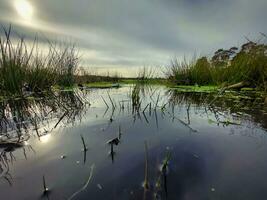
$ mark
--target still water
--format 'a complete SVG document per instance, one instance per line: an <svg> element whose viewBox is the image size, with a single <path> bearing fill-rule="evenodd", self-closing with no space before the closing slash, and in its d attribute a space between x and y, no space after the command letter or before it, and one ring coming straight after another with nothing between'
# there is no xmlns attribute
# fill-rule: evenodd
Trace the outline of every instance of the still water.
<svg viewBox="0 0 267 200"><path fill-rule="evenodd" d="M161 199L200 200L219 199L236 200L267 199L267 142L266 138L267 118L267 109L260 103L247 99L236 100L232 99L216 98L210 94L194 93L181 93L161 87L141 88L133 104L133 87L126 86L118 89L100 89L72 92L64 92L48 99L44 98L1 103L1 116L6 116L1 119L0 170L0 199L18 200L53 199L57 200L66 199L91 199L95 200L124 199ZM44 187L48 187L48 191L44 192ZM83 139L86 146L84 150ZM19 140L19 144L14 143Z"/></svg>

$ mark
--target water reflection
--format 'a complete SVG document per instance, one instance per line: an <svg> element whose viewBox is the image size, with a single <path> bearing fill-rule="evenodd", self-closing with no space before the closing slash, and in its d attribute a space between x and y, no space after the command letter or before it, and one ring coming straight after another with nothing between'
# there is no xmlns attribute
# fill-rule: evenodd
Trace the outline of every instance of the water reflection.
<svg viewBox="0 0 267 200"><path fill-rule="evenodd" d="M0 180L5 180L11 187L13 183L13 178L10 172L10 167L14 165L17 159L13 153L14 152L22 149L25 160L27 160L27 154L30 153L35 153L35 151L32 147L32 146L26 143L21 143L3 142L5 143L0 143Z"/></svg>
<svg viewBox="0 0 267 200"><path fill-rule="evenodd" d="M48 134L60 124L72 124L82 119L84 108L87 106L85 96L78 91L63 91L49 94L46 96L40 96L31 98L15 99L8 99L0 102L0 140L3 141L21 142L29 140L29 135L33 130L37 135L41 141L46 142L49 138Z"/></svg>
<svg viewBox="0 0 267 200"><path fill-rule="evenodd" d="M44 173L49 185L53 185L53 193L49 194L49 198L56 199L65 199L72 194L76 194L75 189L81 187L86 183L86 188L79 193L77 199L209 199L214 194L210 194L212 188L212 192L219 195L219 191L232 200L244 195L237 192L235 198L227 196L227 191L239 186L233 180L229 181L226 177L244 178L244 184L251 178L256 181L255 186L246 187L246 191L250 191L251 197L264 196L262 191L257 191L259 185L267 186L265 180L260 180L262 175L252 175L246 172L256 168L266 176L267 161L261 156L266 150L266 144L262 143L260 147L250 135L254 135L262 142L266 126L266 120L255 115L265 109L260 103L256 105L254 101L241 98L238 102L233 98L218 97L214 94L194 93L181 93L175 90L169 90L157 87L140 87L136 89L123 88L115 90L71 91L59 92L48 98L44 97L40 98L17 100L7 100L1 103L1 133L0 180L11 185L15 179L11 174L11 167L16 176L24 176L23 182L17 181L18 186L14 189L0 188L4 198L9 194L16 198L17 188L25 188L24 199L35 199L42 191L42 177ZM90 183L85 180L88 175L89 165L96 164L95 174L90 175ZM34 144L36 151L36 160L32 161L30 155L35 155L29 144ZM17 157L20 151L24 153L25 162L20 161ZM149 182L149 187L145 189L140 186L144 179ZM149 146L148 153L144 154L144 141L148 141ZM62 127L62 134L54 134L54 130ZM242 109L244 104L255 109L247 110ZM20 183L28 183L32 188L28 188ZM33 136L37 136L36 141L28 140ZM144 166L147 166L145 170L146 177L144 178ZM22 162L26 168L20 168ZM249 137L243 137L246 133Z"/></svg>
<svg viewBox="0 0 267 200"><path fill-rule="evenodd" d="M39 137L41 143L45 143L49 142L49 141L51 138L51 134L46 134L44 135Z"/></svg>
<svg viewBox="0 0 267 200"><path fill-rule="evenodd" d="M266 115L267 109L263 102L263 96L256 93L250 93L248 94L244 92L229 94L224 96L211 93L189 93L191 92L182 93L176 90L168 90L165 95L169 96L169 102L172 107L173 113L175 107L180 106L185 107L187 114L187 124L190 125L190 115L193 106L194 112L198 112L202 111L209 118L212 114L217 123L223 125L229 125L233 124L238 125L238 123L233 122L229 121L225 121L222 119L228 118L232 118L233 120L238 122L242 119L252 120L256 123L259 123L263 128L267 129L267 120ZM212 123L214 121L209 121ZM191 114L194 115L195 113Z"/></svg>

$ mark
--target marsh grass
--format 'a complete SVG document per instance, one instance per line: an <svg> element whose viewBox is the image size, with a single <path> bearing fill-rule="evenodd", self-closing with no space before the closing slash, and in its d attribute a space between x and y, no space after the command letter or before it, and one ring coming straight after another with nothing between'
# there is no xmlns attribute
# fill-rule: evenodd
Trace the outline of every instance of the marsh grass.
<svg viewBox="0 0 267 200"><path fill-rule="evenodd" d="M47 46L48 52L44 53L44 49L38 47L38 39L35 39L32 45L26 42L24 38L13 34L11 26L8 28L2 28L3 33L0 37L0 91L3 96L24 96L26 92L42 92L47 90L51 90L51 86L58 85L67 87L74 85L74 77L77 69L79 56L74 45L66 43L62 45L54 44L47 42Z"/></svg>
<svg viewBox="0 0 267 200"><path fill-rule="evenodd" d="M56 69L56 73L58 77L57 82L57 84L61 86L68 87L73 86L75 82L75 75L77 71L78 67L79 59L79 55L76 48L74 44L65 45L64 43L60 45L54 44L49 44L52 46L50 46L52 53L54 56L49 59L52 59L53 68Z"/></svg>
<svg viewBox="0 0 267 200"><path fill-rule="evenodd" d="M151 79L152 80L154 78L155 74L155 69L154 69L150 67L142 66L144 67L140 68L138 73L137 80L138 83L141 84L149 83Z"/></svg>
<svg viewBox="0 0 267 200"><path fill-rule="evenodd" d="M4 94L8 93L15 94L13 93L19 94L23 93L22 92L22 87L25 81L27 67L30 61L32 54L28 52L24 44L25 44L23 39L22 38L18 41L16 45L13 44L11 38L11 28L7 29L4 29L4 37L0 37L0 52L1 50L0 59L0 86L1 92L5 92Z"/></svg>
<svg viewBox="0 0 267 200"><path fill-rule="evenodd" d="M184 84L186 85L191 84L190 81L190 69L193 68L193 67L195 63L195 59L188 61L184 58L184 60L182 61L180 61L176 58L175 58L170 61L170 64L167 70L166 74L168 79L176 84Z"/></svg>
<svg viewBox="0 0 267 200"><path fill-rule="evenodd" d="M188 61L185 59L181 62L176 58L172 59L166 73L167 77L172 83L180 85L222 85L222 86L234 84L239 82L243 82L250 87L255 88L262 90L267 90L267 47L266 43L262 42L254 42L250 41L242 45L240 49L233 47L228 50L221 49L215 52L215 53L211 60L206 57L202 57L197 59L194 57Z"/></svg>

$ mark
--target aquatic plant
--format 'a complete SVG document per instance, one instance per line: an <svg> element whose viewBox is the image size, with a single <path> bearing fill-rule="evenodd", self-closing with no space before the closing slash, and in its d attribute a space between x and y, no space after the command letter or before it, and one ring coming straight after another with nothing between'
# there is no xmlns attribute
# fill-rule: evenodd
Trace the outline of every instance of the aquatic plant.
<svg viewBox="0 0 267 200"><path fill-rule="evenodd" d="M146 191L147 190L149 189L148 172L148 150L147 141L144 142L145 148L145 176L143 185Z"/></svg>
<svg viewBox="0 0 267 200"><path fill-rule="evenodd" d="M5 95L12 94L22 94L23 86L25 82L27 68L29 63L32 56L32 48L30 51L25 47L25 43L23 39L24 38L20 38L15 45L11 38L11 26L7 29L3 28L4 36L0 38L0 87L1 93Z"/></svg>
<svg viewBox="0 0 267 200"><path fill-rule="evenodd" d="M141 100L140 95L141 87L138 83L136 84L135 84L133 89L131 93L132 110L133 113L138 112L139 112L139 110L141 106Z"/></svg>
<svg viewBox="0 0 267 200"><path fill-rule="evenodd" d="M191 84L190 70L195 64L195 58L190 59L192 60L187 61L185 57L183 61L179 61L178 58L174 58L170 61L170 65L167 67L166 71L165 75L166 74L167 79L176 84L187 85Z"/></svg>
<svg viewBox="0 0 267 200"><path fill-rule="evenodd" d="M42 177L43 183L43 196L47 196L49 192L49 190L46 184L45 176L43 174L43 179Z"/></svg>
<svg viewBox="0 0 267 200"><path fill-rule="evenodd" d="M75 82L75 76L78 66L79 61L79 57L78 52L74 44L68 44L64 43L60 45L50 43L50 47L54 56L50 56L50 61L52 66L56 69L56 73L58 77L57 80L57 84L61 86L68 87L73 86Z"/></svg>
<svg viewBox="0 0 267 200"><path fill-rule="evenodd" d="M163 190L162 186L164 186L164 190L166 195L166 200L168 195L167 184L167 174L170 158L171 160L171 152L169 151L168 150L164 158L160 167L159 175L157 179L156 178L155 188L155 192L154 196L159 198L160 195L159 194L160 191Z"/></svg>
<svg viewBox="0 0 267 200"><path fill-rule="evenodd" d="M107 140L107 144L109 144L111 149L110 150L109 154L110 154L112 160L112 164L114 161L114 157L115 153L114 149L114 145L118 146L118 145L120 142L120 137L119 139L120 135L119 134L119 137L116 137L108 141Z"/></svg>
<svg viewBox="0 0 267 200"><path fill-rule="evenodd" d="M86 152L88 149L86 146L85 141L83 135L80 135L82 141L83 147L82 151Z"/></svg>
<svg viewBox="0 0 267 200"><path fill-rule="evenodd" d="M155 69L154 69L150 67L143 66L143 67L139 69L138 75L137 77L137 81L139 84L143 84L148 83L152 78L153 80L153 78L155 74Z"/></svg>
<svg viewBox="0 0 267 200"><path fill-rule="evenodd" d="M122 135L121 126L119 124L119 131L118 135L119 133L118 139L121 140Z"/></svg>

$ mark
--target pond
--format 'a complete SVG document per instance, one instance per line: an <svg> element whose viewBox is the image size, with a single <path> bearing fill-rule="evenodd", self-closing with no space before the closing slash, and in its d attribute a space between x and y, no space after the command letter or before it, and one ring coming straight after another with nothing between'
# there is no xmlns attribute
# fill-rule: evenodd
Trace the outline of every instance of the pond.
<svg viewBox="0 0 267 200"><path fill-rule="evenodd" d="M105 200L112 199L178 199L185 200L196 199L200 200L214 199L241 200L265 199L267 195L267 142L266 138L267 120L267 107L252 98L226 98L207 93L199 93L181 92L160 86L142 87L127 85L120 88L65 91L47 97L33 98L5 101L1 103L0 172L0 199L16 200L21 199L29 200L34 199L101 199Z"/></svg>

